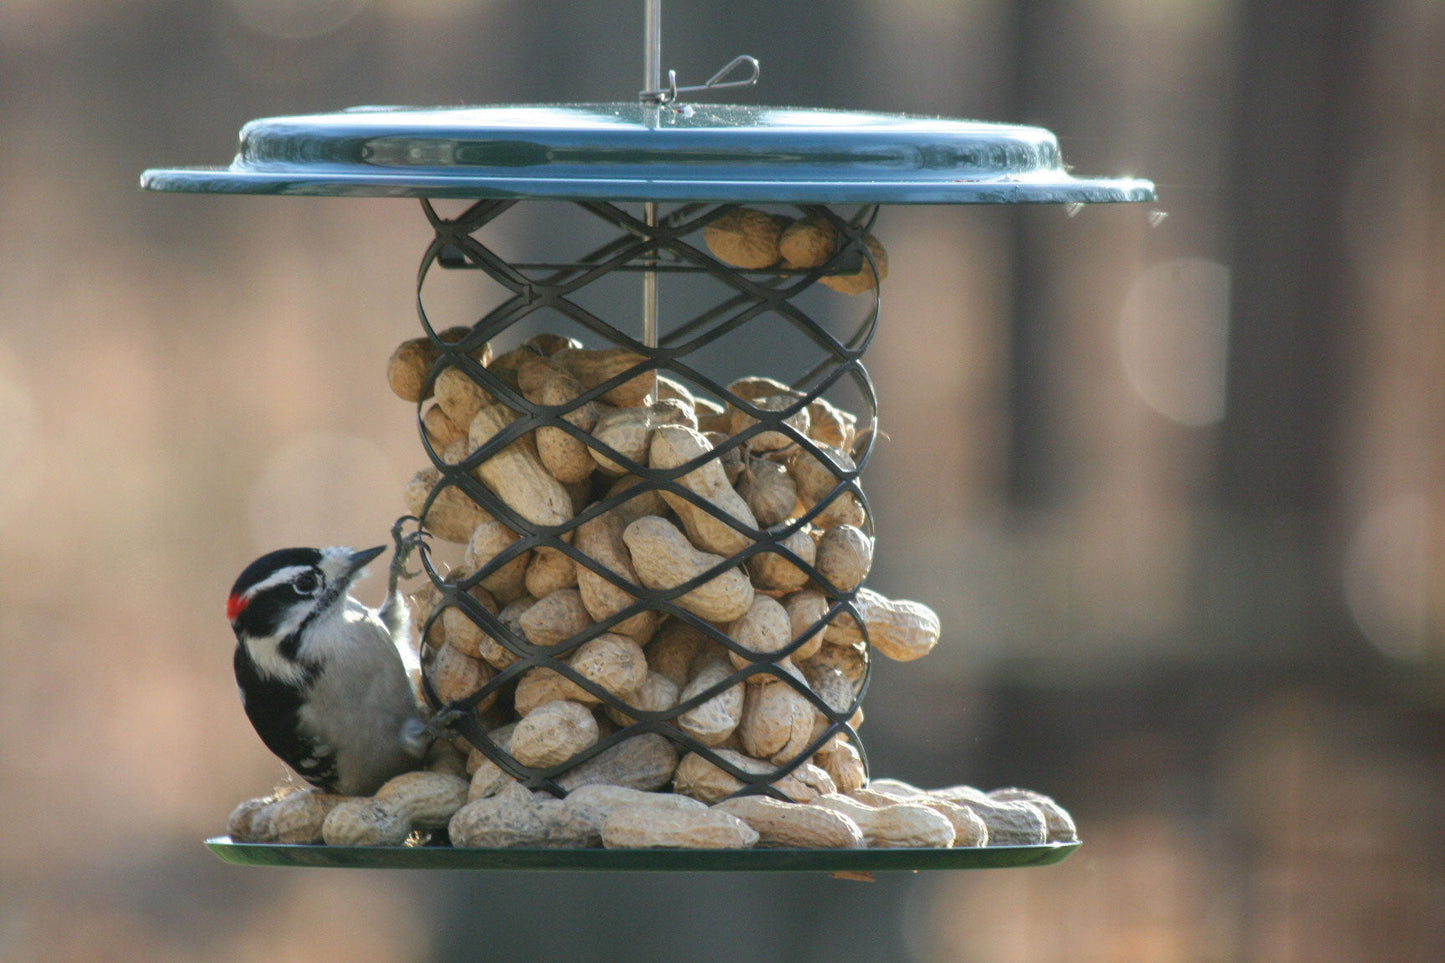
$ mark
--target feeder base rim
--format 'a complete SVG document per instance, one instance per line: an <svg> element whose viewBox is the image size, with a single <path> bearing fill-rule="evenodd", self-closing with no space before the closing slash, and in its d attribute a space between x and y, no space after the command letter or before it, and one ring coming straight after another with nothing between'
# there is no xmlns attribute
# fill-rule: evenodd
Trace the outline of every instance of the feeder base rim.
<svg viewBox="0 0 1445 963"><path fill-rule="evenodd" d="M239 843L223 835L205 840L205 845L223 861L238 865L303 867L498 871L505 870L619 871L635 872L780 871L839 873L910 872L942 870L993 869L1052 865L1068 857L1080 846L1080 842L949 848L803 849L565 849L345 846Z"/></svg>

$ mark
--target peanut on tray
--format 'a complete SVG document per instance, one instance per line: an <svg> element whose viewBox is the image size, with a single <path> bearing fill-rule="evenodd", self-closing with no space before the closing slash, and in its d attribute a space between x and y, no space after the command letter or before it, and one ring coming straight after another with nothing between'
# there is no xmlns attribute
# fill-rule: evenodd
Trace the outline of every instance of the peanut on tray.
<svg viewBox="0 0 1445 963"><path fill-rule="evenodd" d="M922 658L940 641L940 620L926 605L865 588L875 545L853 455L872 426L825 400L764 376L735 380L722 403L703 398L626 348L593 349L547 334L497 356L488 345L446 355L428 338L403 343L389 361L388 381L399 396L416 404L433 464L416 473L403 496L434 542L453 542L460 559L413 596L413 622L423 629L422 669L431 696L466 708L462 736L438 744L423 770L394 778L370 798L347 798L294 788L239 805L229 823L234 841L385 845L445 842L467 847L935 847L1039 844L1075 838L1069 814L1047 797L1024 790L926 789L868 776L856 737L871 652L899 662ZM765 222L744 209L709 228L709 246L732 244L752 258L828 258L827 225ZM459 344L468 332L454 329L437 340ZM773 239L761 254L758 232Z"/></svg>

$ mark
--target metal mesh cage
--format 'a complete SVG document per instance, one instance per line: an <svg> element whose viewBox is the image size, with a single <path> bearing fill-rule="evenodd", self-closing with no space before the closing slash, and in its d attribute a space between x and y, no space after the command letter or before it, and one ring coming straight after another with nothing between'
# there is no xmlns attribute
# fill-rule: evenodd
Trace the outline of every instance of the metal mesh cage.
<svg viewBox="0 0 1445 963"><path fill-rule="evenodd" d="M485 199L448 218L426 199L422 205L435 233L417 272L417 309L435 357L417 410L421 438L432 465L416 514L432 536L469 544L461 564L448 568L424 553L431 593L422 624L428 701L462 712L455 729L497 766L529 787L562 795L620 756L656 758L658 789L679 762L723 780L732 792L787 796L787 779L812 779L812 761L832 751L853 753L866 774L866 755L856 730L870 672L867 629L854 606L858 585L831 582L807 545L821 529L846 521L872 537L867 500L858 480L876 438L876 397L861 359L879 318L876 282L865 297L837 296L816 282L840 276L880 277L877 251L867 243L877 208L868 205L845 217L824 206L794 205L786 216L819 219L836 230L836 252L814 267L741 269L719 259L704 241L708 226L740 210L736 205L691 203L643 217L606 201L528 202L564 220L546 233L552 250L582 244L582 253L563 259L497 253L509 235L498 219L519 202ZM535 692L556 693L590 708L600 727L595 740L562 760L518 759L508 748L517 706L530 711ZM700 480L776 474L782 464L825 479L777 518L729 511ZM694 396L711 419L671 434L687 442L671 462L607 440L599 420L633 421L632 436L676 420L678 393ZM532 567L570 570L577 584L562 610L586 615L550 632L533 631L522 616L536 598L526 592ZM447 326L430 298L437 269L481 273L491 302L475 322ZM665 286L655 336L639 331L639 312L609 289L625 272L641 272ZM442 691L436 671L440 646L452 642L484 666L470 692ZM652 526L694 535L687 544L639 573L637 550ZM745 704L752 713L793 714L784 739L724 730ZM558 445L585 454L579 478L536 477L540 447ZM537 390L535 373L562 366L558 359L591 365L561 396ZM777 623L779 611L788 615L786 644L756 648L744 623L751 615ZM691 683L657 672L664 646L692 653ZM626 662L635 682L637 659L648 659L647 682L623 692L606 674ZM744 582L751 599L741 613L707 601ZM778 369L785 377L740 379L720 373L730 364L743 370ZM837 435L815 424L814 412L840 422ZM713 553L697 546L697 528L708 529L703 543L732 549ZM806 588L812 607L784 603ZM530 498L518 485L545 489L547 499ZM722 726L693 724L721 710ZM782 570L787 578L773 583L758 573Z"/></svg>

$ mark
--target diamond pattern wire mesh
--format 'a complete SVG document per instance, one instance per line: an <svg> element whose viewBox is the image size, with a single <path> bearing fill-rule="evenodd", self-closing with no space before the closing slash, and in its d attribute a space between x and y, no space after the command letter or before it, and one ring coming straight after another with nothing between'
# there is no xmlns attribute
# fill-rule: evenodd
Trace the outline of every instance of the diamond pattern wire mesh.
<svg viewBox="0 0 1445 963"><path fill-rule="evenodd" d="M841 339L799 306L800 297L826 274L877 268L863 239L878 210L867 206L846 220L826 207L798 205L800 214L826 217L839 231L838 250L828 262L810 270L739 270L716 259L702 242L704 226L735 206L690 203L669 211L652 226L616 204L597 202L546 202L585 212L615 237L572 261L508 262L482 240L487 228L517 201L484 199L449 219L424 200L421 204L435 232L417 273L417 310L426 335L439 352L418 412L422 442L440 476L419 515L424 529L439 500L465 496L519 537L462 578L439 570L428 550L423 565L440 598L421 629L431 639L440 622L461 614L504 652L497 673L469 695L448 704L464 712L455 728L494 763L526 786L560 795L589 779L585 768L642 746L637 740L666 741L678 758L692 752L741 782L740 792L782 795L776 785L839 734L867 761L853 723L869 685L867 629L852 604L857 590L840 590L783 543L841 498L855 498L867 515L867 500L858 482L876 436L876 397L861 358L875 331L879 305L876 285L862 319ZM758 420L702 455L674 469L655 470L606 445L567 419L569 414L633 379L653 372L681 382ZM598 523L641 491L668 492L741 533L748 547L671 589L648 588L624 577L572 544L580 526ZM577 671L568 658L590 640L659 618L678 620L731 653L734 671L702 691L659 711L638 707ZM783 650L760 655L677 603L681 596L764 553L775 553L803 570L828 598L827 614L799 631ZM801 515L768 529L752 529L677 481L708 459L745 459L750 444L765 432L780 432L788 443L827 466L837 485ZM477 477L474 469L543 426L564 432L622 466L639 480L634 488L608 493L608 479L595 472L581 511L558 525L525 517ZM534 645L514 620L481 600L473 590L529 553L558 551L636 600L554 645ZM550 406L531 402L513 382L476 360L485 344L497 342L538 312L562 317L601 346L627 348L640 360L565 404ZM482 723L488 706L508 698L524 675L545 669L559 674L601 706L617 727L560 765L537 769L518 762ZM760 765L746 768L676 726L677 718L736 686L759 688L757 675L767 675L796 690L818 713L810 737ZM728 390L698 359L726 339L747 336L746 348L765 356L767 334L784 326L814 350L818 361L790 383L796 397L779 411L762 408ZM673 300L663 299L658 345L643 344L639 319L606 320L584 303L588 287L616 272L647 272L710 284L718 300L687 316L668 316ZM453 366L516 417L459 461L433 444L422 421L431 387ZM486 311L460 340L443 340L427 311L422 292L434 267L480 271L506 291L500 302ZM850 616L862 634L850 698L824 701L788 659L836 620ZM816 442L788 420L838 388L856 396L859 429L853 468L840 468ZM428 676L423 689L434 706L442 704Z"/></svg>

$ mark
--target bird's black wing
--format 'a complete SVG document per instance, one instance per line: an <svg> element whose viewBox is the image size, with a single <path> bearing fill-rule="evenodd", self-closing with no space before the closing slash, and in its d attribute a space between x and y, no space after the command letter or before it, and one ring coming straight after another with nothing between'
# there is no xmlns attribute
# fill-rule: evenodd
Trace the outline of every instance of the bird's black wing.
<svg viewBox="0 0 1445 963"><path fill-rule="evenodd" d="M260 672L243 645L238 645L235 652L234 669L245 712L266 747L311 784L324 791L333 792L338 777L334 749L302 732L299 725L299 714L307 689L283 683Z"/></svg>

